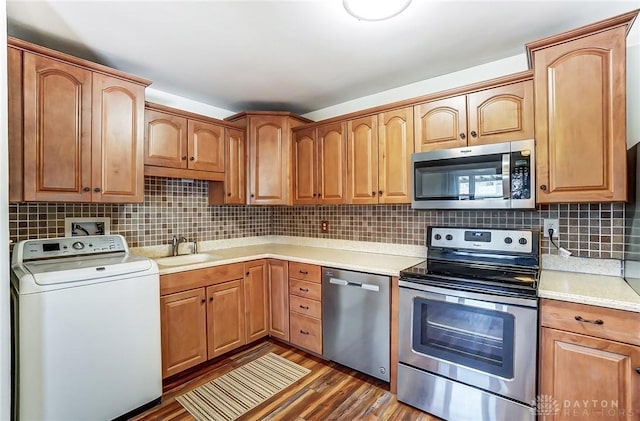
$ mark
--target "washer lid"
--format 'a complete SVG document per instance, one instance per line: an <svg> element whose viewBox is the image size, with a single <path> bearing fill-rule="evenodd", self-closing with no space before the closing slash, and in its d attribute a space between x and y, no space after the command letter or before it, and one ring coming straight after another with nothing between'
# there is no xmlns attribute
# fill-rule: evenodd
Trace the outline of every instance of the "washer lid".
<svg viewBox="0 0 640 421"><path fill-rule="evenodd" d="M152 268L153 264L150 259L124 253L114 253L108 255L86 256L24 262L23 267L31 273L37 285L52 285L64 283L76 282L130 274L146 271Z"/></svg>

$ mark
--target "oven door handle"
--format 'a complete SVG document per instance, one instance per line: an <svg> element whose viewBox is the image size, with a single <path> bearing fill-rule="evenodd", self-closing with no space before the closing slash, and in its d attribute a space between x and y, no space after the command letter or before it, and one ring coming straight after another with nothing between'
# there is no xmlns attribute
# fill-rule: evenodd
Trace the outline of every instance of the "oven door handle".
<svg viewBox="0 0 640 421"><path fill-rule="evenodd" d="M351 286L360 288L366 290L377 292L379 292L380 288L378 285L362 283L355 282L334 278L330 278L329 283L332 284L342 286Z"/></svg>

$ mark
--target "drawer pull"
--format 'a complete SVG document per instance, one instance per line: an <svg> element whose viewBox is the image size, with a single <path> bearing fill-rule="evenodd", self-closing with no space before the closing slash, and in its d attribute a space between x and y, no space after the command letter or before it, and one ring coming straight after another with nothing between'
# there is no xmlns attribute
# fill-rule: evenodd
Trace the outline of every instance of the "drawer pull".
<svg viewBox="0 0 640 421"><path fill-rule="evenodd" d="M309 289L307 288L299 288L300 291L305 292L309 292Z"/></svg>
<svg viewBox="0 0 640 421"><path fill-rule="evenodd" d="M634 370L639 374L640 374L640 367L638 367Z"/></svg>
<svg viewBox="0 0 640 421"><path fill-rule="evenodd" d="M300 333L306 335L310 334L309 333L308 331L303 331L305 330L300 329Z"/></svg>
<svg viewBox="0 0 640 421"><path fill-rule="evenodd" d="M299 270L299 274L300 273L304 275L306 275L310 272L307 271Z"/></svg>
<svg viewBox="0 0 640 421"><path fill-rule="evenodd" d="M309 306L307 306L299 305L300 308L306 310L310 309L309 308Z"/></svg>
<svg viewBox="0 0 640 421"><path fill-rule="evenodd" d="M581 316L577 315L574 319L580 322L594 324L598 325L602 325L604 324L603 320L600 319L592 320L583 319Z"/></svg>

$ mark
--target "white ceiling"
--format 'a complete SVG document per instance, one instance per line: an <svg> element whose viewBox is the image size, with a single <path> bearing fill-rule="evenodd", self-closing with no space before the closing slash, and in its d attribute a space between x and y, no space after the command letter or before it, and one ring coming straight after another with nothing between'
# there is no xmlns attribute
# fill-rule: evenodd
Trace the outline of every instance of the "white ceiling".
<svg viewBox="0 0 640 421"><path fill-rule="evenodd" d="M405 12L389 21L377 22L359 22L344 11L341 0L245 1L9 1L7 5L8 31L11 35L88 59L153 80L152 88L232 111L251 109L282 110L305 113L385 90L522 53L525 43L638 8L640 1L458 1L414 0Z"/></svg>

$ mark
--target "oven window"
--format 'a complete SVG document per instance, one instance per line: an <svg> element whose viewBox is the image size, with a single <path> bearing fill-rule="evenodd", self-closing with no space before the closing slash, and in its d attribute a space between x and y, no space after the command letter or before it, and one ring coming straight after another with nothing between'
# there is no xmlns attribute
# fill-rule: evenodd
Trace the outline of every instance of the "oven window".
<svg viewBox="0 0 640 421"><path fill-rule="evenodd" d="M414 301L413 349L417 352L505 378L513 378L514 316L508 313L451 303L428 300L416 297Z"/></svg>

